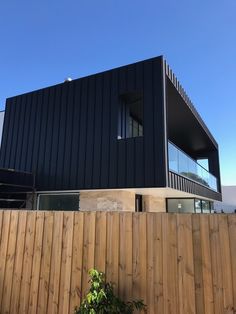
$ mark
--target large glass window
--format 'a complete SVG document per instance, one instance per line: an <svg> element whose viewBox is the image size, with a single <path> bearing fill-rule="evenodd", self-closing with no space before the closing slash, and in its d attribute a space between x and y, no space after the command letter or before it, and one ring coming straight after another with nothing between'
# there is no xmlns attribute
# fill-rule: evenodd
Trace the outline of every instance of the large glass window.
<svg viewBox="0 0 236 314"><path fill-rule="evenodd" d="M194 199L167 199L167 206L168 212L186 213L194 213Z"/></svg>
<svg viewBox="0 0 236 314"><path fill-rule="evenodd" d="M213 211L213 204L211 201L191 198L187 199L179 198L173 199L175 198L171 199L167 199L167 210L168 212L183 213L209 213Z"/></svg>
<svg viewBox="0 0 236 314"><path fill-rule="evenodd" d="M75 194L69 193L65 194L40 194L38 197L38 209L41 210L56 210L71 211L75 211L79 210L79 193Z"/></svg>
<svg viewBox="0 0 236 314"><path fill-rule="evenodd" d="M121 96L121 101L119 106L118 119L118 139L122 139L127 138L143 136L143 99L142 94L137 92L127 93Z"/></svg>

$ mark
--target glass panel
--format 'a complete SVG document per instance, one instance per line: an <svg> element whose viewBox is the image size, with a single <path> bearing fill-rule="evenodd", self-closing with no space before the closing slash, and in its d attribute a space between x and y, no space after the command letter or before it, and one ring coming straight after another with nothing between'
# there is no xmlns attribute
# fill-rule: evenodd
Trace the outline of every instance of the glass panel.
<svg viewBox="0 0 236 314"><path fill-rule="evenodd" d="M136 137L138 136L138 122L137 121L133 119L133 135L131 136Z"/></svg>
<svg viewBox="0 0 236 314"><path fill-rule="evenodd" d="M79 210L79 194L41 194L43 195L39 195L39 204L38 209L41 210L62 210L75 211Z"/></svg>
<svg viewBox="0 0 236 314"><path fill-rule="evenodd" d="M169 170L173 171L179 174L213 189L213 190L217 191L217 179L205 169L194 160L175 146L171 143L169 141L168 145L169 157Z"/></svg>
<svg viewBox="0 0 236 314"><path fill-rule="evenodd" d="M209 206L211 214L212 213L214 213L214 203L211 201L209 201Z"/></svg>
<svg viewBox="0 0 236 314"><path fill-rule="evenodd" d="M208 186L210 185L209 174L206 170L202 168L202 178L204 182L205 185Z"/></svg>
<svg viewBox="0 0 236 314"><path fill-rule="evenodd" d="M133 137L133 120L130 116L129 119L129 137Z"/></svg>
<svg viewBox="0 0 236 314"><path fill-rule="evenodd" d="M197 163L201 165L205 170L209 171L209 163L208 159L204 158L202 159L197 159Z"/></svg>
<svg viewBox="0 0 236 314"><path fill-rule="evenodd" d="M194 174L198 173L197 172L197 165L193 160L189 159L189 176L190 178L194 176Z"/></svg>
<svg viewBox="0 0 236 314"><path fill-rule="evenodd" d="M197 164L197 172L195 180L200 183L204 185L208 186L208 182L207 182L205 177L204 176L204 170L201 166Z"/></svg>
<svg viewBox="0 0 236 314"><path fill-rule="evenodd" d="M178 152L176 148L172 145L169 144L169 169L178 173Z"/></svg>
<svg viewBox="0 0 236 314"><path fill-rule="evenodd" d="M172 212L187 213L194 213L194 199L167 199L167 204L168 212Z"/></svg>
<svg viewBox="0 0 236 314"><path fill-rule="evenodd" d="M143 126L139 124L139 136L143 136Z"/></svg>
<svg viewBox="0 0 236 314"><path fill-rule="evenodd" d="M189 176L188 169L188 157L182 153L180 151L178 155L179 167L179 174L183 175L188 177Z"/></svg>
<svg viewBox="0 0 236 314"><path fill-rule="evenodd" d="M209 186L213 189L217 191L217 179L211 174L209 174Z"/></svg>
<svg viewBox="0 0 236 314"><path fill-rule="evenodd" d="M167 208L168 212L177 212L177 213L179 212L178 201L175 199L168 199L167 202Z"/></svg>
<svg viewBox="0 0 236 314"><path fill-rule="evenodd" d="M201 207L201 200L197 199L195 201L195 212L197 213L201 213L202 212Z"/></svg>
<svg viewBox="0 0 236 314"><path fill-rule="evenodd" d="M202 200L202 212L205 213L210 213L210 202L205 200Z"/></svg>

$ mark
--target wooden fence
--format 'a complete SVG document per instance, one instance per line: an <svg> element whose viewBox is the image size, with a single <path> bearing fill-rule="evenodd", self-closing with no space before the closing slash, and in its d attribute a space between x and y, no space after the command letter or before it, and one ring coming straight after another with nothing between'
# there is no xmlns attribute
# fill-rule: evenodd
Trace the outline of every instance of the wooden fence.
<svg viewBox="0 0 236 314"><path fill-rule="evenodd" d="M105 272L107 280L115 282L117 293L126 300L141 298L148 306L148 313L162 314L168 313L172 314L181 313L187 314L236 313L236 215L216 214L180 214L101 212L53 212L7 211L1 210L0 218L0 313L43 313L73 313L74 307L80 303L80 299L88 287L88 270L93 267Z"/></svg>

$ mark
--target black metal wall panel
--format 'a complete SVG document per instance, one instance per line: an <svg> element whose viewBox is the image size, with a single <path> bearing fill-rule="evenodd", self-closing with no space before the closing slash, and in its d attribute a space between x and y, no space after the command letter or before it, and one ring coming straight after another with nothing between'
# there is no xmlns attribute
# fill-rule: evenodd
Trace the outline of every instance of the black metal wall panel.
<svg viewBox="0 0 236 314"><path fill-rule="evenodd" d="M45 146L43 162L43 170L44 176L43 181L43 185L48 185L50 176L51 160L51 152L53 140L53 135L54 115L55 109L56 111L54 98L55 96L55 89L51 89L50 91L49 89L48 100L53 99L52 105L48 107L47 117L46 126L46 131Z"/></svg>
<svg viewBox="0 0 236 314"><path fill-rule="evenodd" d="M102 108L103 106L102 115L102 128L101 145L102 149L101 160L101 180L100 182L101 186L108 186L109 170L109 162L110 164L109 155L110 143L109 139L111 135L110 132L111 121L110 120L110 107L112 104L110 103L111 73L112 72L106 72L105 74L104 72L103 83L103 95ZM116 125L117 123L117 118L116 120Z"/></svg>
<svg viewBox="0 0 236 314"><path fill-rule="evenodd" d="M158 74L160 72L164 75L162 66L160 70L160 64L157 59L153 63L153 75L152 79L153 89L153 114L154 118L153 127L153 134L154 160L155 164L159 165L158 167L154 167L154 172L156 185L161 186L164 181L167 186L167 165L166 161L167 157L166 146L165 148L167 137L166 130L166 105L164 99L164 94L166 93L164 85L163 76ZM163 106L157 106L154 104L162 103L163 101ZM160 165L164 165L163 166L160 171ZM157 86L161 86L163 88L157 88ZM163 129L163 132L158 131ZM157 146L156 143L160 143Z"/></svg>
<svg viewBox="0 0 236 314"><path fill-rule="evenodd" d="M143 187L157 187L166 186L164 148L164 115L162 57L158 57L150 60L141 62L58 85L12 98L7 100L2 146L0 160L0 167L9 168L24 171L33 171L36 175L36 185L39 190L56 190ZM120 96L128 92L141 92L143 96L144 137L117 140L118 120L118 109L121 100Z"/></svg>
<svg viewBox="0 0 236 314"><path fill-rule="evenodd" d="M120 100L118 96L119 94L119 87L118 83L119 75L118 71L112 71L111 74L111 85L110 104L111 102L110 111L110 119L111 123L110 128L110 133L109 146L110 144L109 157L110 162L109 165L109 186L116 186L117 184L117 171L118 155L117 157L118 150L117 139L116 141L117 135L118 126L115 122L114 124L113 121L117 121L119 104Z"/></svg>
<svg viewBox="0 0 236 314"><path fill-rule="evenodd" d="M14 139L13 131L14 125L15 113L16 103L15 105L16 99L14 98L10 100L10 102L9 115L6 111L6 115L4 119L8 119L4 125L3 130L3 142L2 146L4 149L3 153L6 161L6 168L11 168L10 165L10 160L12 147L13 137ZM8 126L8 132L5 134L6 123ZM4 137L6 136L6 141L4 141ZM5 143L5 147L4 145Z"/></svg>
<svg viewBox="0 0 236 314"><path fill-rule="evenodd" d="M99 188L100 186L101 168L101 159L102 149L101 145L102 141L102 125L103 103L103 77L102 75L98 75L94 78L96 78L95 87L95 94L94 123L94 153L92 166L93 170L92 186L95 188Z"/></svg>
<svg viewBox="0 0 236 314"><path fill-rule="evenodd" d="M12 129L9 133L8 141L11 141L11 145L9 145L10 153L10 159L9 164L14 165L15 159L16 150L18 138L18 133L16 134L17 135L12 137L13 133L13 131ZM16 98L13 98L13 104L16 104L11 106L14 111L11 113L12 115L13 121L12 119L13 124L11 125L19 125L17 122L17 121L20 117L21 110L21 106L17 103L16 102ZM10 128L10 123L9 126ZM13 168L15 168L14 166ZM14 115L13 113L14 112Z"/></svg>
<svg viewBox="0 0 236 314"><path fill-rule="evenodd" d="M73 85L73 109L74 107L73 114L72 126L71 128L72 130L71 145L70 152L71 150L71 162L69 163L70 167L70 171L68 174L68 188L72 190L72 187L76 186L77 180L77 176L79 157L79 136L78 127L80 123L80 119L81 101L80 102L81 96L81 85L80 81L76 81Z"/></svg>
<svg viewBox="0 0 236 314"><path fill-rule="evenodd" d="M26 108L24 116L24 122L25 120L23 131L24 136L24 140L22 142L21 152L20 159L20 163L25 170L27 171L28 170L27 161L27 154L30 147L29 139L30 131L30 122L32 118L31 115L32 108L31 99L32 99L31 96L32 95L26 94Z"/></svg>
<svg viewBox="0 0 236 314"><path fill-rule="evenodd" d="M4 117L4 120L2 134L1 146L0 155L0 164L6 164L6 149L8 145L7 144L9 131L10 117L11 109L12 109L10 105L10 98L8 101L8 106L6 106Z"/></svg>
<svg viewBox="0 0 236 314"><path fill-rule="evenodd" d="M153 173L154 165L154 147L153 143L154 133L154 124L153 120L156 118L153 114L153 101L152 78L152 72L153 68L152 65L152 61L148 61L145 65L143 69L143 78L144 76L143 82L144 86L143 91L144 104L149 104L149 110L144 110L144 124L145 128L144 130L145 134L144 141L144 149L145 153L144 158L144 168L145 184L148 186L154 186L154 171Z"/></svg>
<svg viewBox="0 0 236 314"><path fill-rule="evenodd" d="M68 160L72 161L73 148L72 141L73 137L74 119L73 119L75 111L74 94L74 85L72 84L68 84L68 96L67 100L71 105L71 110L68 110L67 114L66 127L66 137L65 150L64 159L65 159L63 171L63 183L64 189L68 189L70 185L70 180L73 178L70 178L71 174L71 162L65 162Z"/></svg>
<svg viewBox="0 0 236 314"><path fill-rule="evenodd" d="M33 155L35 143L36 128L36 124L38 117L38 111L39 107L37 105L37 98L36 93L33 93L32 97L31 95L30 112L30 116L28 121L29 125L28 136L29 134L28 141L28 146L27 153L25 161L25 167L26 171L30 171L32 168ZM18 105L18 110L20 110L20 105ZM15 154L13 156L14 160L15 158ZM17 138L16 141L18 140ZM14 144L13 147L15 146Z"/></svg>
<svg viewBox="0 0 236 314"><path fill-rule="evenodd" d="M52 107L54 108L53 117L53 121L51 121L52 134L50 135L52 136L51 143L51 147L50 156L48 156L49 168L49 170L47 178L47 186L51 189L55 188L56 176L57 163L59 140L59 134L60 128L59 128L61 112L61 90L60 86L56 86L54 89L53 98L54 105Z"/></svg>

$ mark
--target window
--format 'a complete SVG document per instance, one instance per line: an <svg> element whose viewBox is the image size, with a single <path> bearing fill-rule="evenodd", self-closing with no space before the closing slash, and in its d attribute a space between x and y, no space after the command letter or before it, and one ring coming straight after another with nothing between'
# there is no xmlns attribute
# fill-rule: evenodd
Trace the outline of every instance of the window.
<svg viewBox="0 0 236 314"><path fill-rule="evenodd" d="M198 199L194 199L188 198L190 199L184 199L179 198L175 199L167 199L167 211L170 212L189 213L208 213L213 212L213 204L211 201Z"/></svg>
<svg viewBox="0 0 236 314"><path fill-rule="evenodd" d="M195 212L197 213L201 213L202 211L202 204L200 199L195 199Z"/></svg>
<svg viewBox="0 0 236 314"><path fill-rule="evenodd" d="M213 206L213 202L207 200L203 200L197 199L195 201L195 212L198 213L209 213L214 212Z"/></svg>
<svg viewBox="0 0 236 314"><path fill-rule="evenodd" d="M135 137L143 136L143 99L142 94L137 92L127 93L120 96L121 101L119 106L118 121L118 139L130 138Z"/></svg>
<svg viewBox="0 0 236 314"><path fill-rule="evenodd" d="M167 208L168 212L183 213L194 213L194 199L167 199Z"/></svg>
<svg viewBox="0 0 236 314"><path fill-rule="evenodd" d="M202 200L202 212L205 213L210 213L211 208L210 207L210 202L205 200Z"/></svg>
<svg viewBox="0 0 236 314"><path fill-rule="evenodd" d="M79 210L79 193L75 194L69 193L66 194L60 193L56 194L40 194L38 197L38 209L41 210L52 210L75 211Z"/></svg>
<svg viewBox="0 0 236 314"><path fill-rule="evenodd" d="M132 137L143 136L143 128L142 124L139 123L134 117L130 115L129 117L129 121L130 127L129 134L130 136L128 137Z"/></svg>

